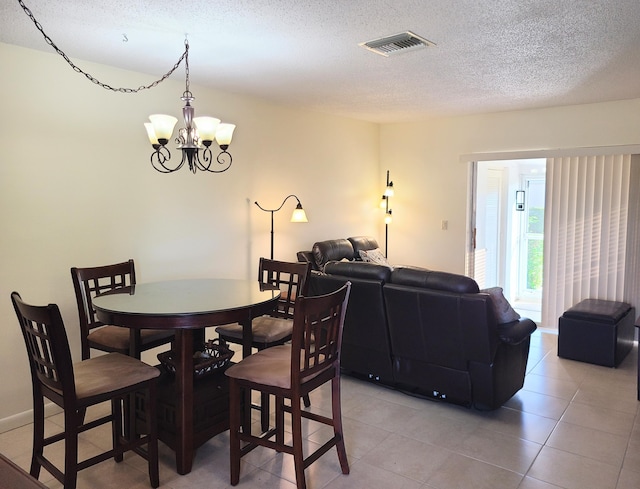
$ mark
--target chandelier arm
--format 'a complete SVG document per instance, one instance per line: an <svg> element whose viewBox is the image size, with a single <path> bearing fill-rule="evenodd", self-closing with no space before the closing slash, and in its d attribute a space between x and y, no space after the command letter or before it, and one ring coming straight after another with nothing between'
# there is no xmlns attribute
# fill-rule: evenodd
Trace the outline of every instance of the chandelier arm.
<svg viewBox="0 0 640 489"><path fill-rule="evenodd" d="M48 44L61 56L62 56L75 72L82 74L93 83L105 89L122 93L136 93L144 90L153 88L162 82L174 72L188 55L188 44L185 39L185 51L173 67L159 79L148 85L139 86L138 88L115 88L98 80L90 74L84 71L72 62L68 56L59 48L45 32L41 24L37 21L32 13L22 0L17 1L23 9L25 13L33 22L36 27L41 33Z"/></svg>
<svg viewBox="0 0 640 489"><path fill-rule="evenodd" d="M202 151L202 159L199 154L198 154L196 163L199 169L203 171L211 171L209 169L213 160L213 156L211 151L208 147L204 147Z"/></svg>
<svg viewBox="0 0 640 489"><path fill-rule="evenodd" d="M150 160L153 168L162 173L170 173L180 168L172 169L164 165L171 158L170 152L167 147L162 146L158 145L154 147L155 151L151 155Z"/></svg>
<svg viewBox="0 0 640 489"><path fill-rule="evenodd" d="M221 173L229 169L232 164L232 156L228 151L224 150L218 154L216 159L219 164L224 166L224 168L216 170L217 169L208 169L207 171L214 173Z"/></svg>

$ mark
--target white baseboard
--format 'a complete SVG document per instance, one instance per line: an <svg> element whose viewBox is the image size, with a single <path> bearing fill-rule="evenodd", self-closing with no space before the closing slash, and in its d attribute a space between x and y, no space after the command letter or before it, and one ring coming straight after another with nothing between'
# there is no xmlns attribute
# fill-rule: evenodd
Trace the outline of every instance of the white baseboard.
<svg viewBox="0 0 640 489"><path fill-rule="evenodd" d="M0 434L29 424L33 423L33 409L4 418L0 419ZM60 413L62 409L54 403L47 403L45 406L45 417Z"/></svg>

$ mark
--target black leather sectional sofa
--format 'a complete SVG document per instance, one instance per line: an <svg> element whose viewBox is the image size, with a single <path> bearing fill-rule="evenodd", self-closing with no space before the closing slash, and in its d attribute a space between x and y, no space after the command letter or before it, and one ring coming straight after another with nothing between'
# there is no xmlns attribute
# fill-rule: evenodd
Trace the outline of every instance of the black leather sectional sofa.
<svg viewBox="0 0 640 489"><path fill-rule="evenodd" d="M345 372L379 382L410 393L485 410L499 408L523 386L529 350L530 336L537 326L529 319L523 318L503 324L499 323L493 298L489 294L481 292L473 279L461 275L407 266L393 267L359 261L359 250L377 248L377 241L369 236L316 242L312 250L298 252L298 261L312 261L314 268L310 285L310 295L319 295L335 290L347 281L351 281L352 287L343 336L342 365Z"/></svg>

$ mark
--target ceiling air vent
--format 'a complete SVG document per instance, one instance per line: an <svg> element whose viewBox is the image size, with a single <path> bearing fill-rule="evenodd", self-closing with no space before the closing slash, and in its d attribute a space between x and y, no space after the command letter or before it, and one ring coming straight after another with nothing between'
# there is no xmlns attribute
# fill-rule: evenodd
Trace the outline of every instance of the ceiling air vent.
<svg viewBox="0 0 640 489"><path fill-rule="evenodd" d="M434 46L436 44L409 31L406 32L366 42L360 43L359 45L369 50L386 57L397 54L424 48L430 46Z"/></svg>

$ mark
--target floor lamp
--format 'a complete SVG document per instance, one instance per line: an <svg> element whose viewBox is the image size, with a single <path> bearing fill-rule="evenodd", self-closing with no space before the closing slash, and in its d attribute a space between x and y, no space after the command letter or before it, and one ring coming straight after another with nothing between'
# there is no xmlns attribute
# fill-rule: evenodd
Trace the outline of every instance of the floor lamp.
<svg viewBox="0 0 640 489"><path fill-rule="evenodd" d="M394 196L394 190L393 183L390 179L389 171L387 169L386 180L386 187L381 200L380 205L381 208L385 209L385 216L384 220L385 224L385 259L388 254L388 227L392 220L392 210L389 206L390 201L390 197Z"/></svg>
<svg viewBox="0 0 640 489"><path fill-rule="evenodd" d="M291 222L308 222L308 220L305 212L298 197L292 194L286 197L278 208L272 209L266 209L261 206L257 201L254 202L257 207L266 212L270 212L271 216L270 257L273 261L274 255L274 213L282 209L287 200L292 197L296 199L297 205L292 214Z"/></svg>

